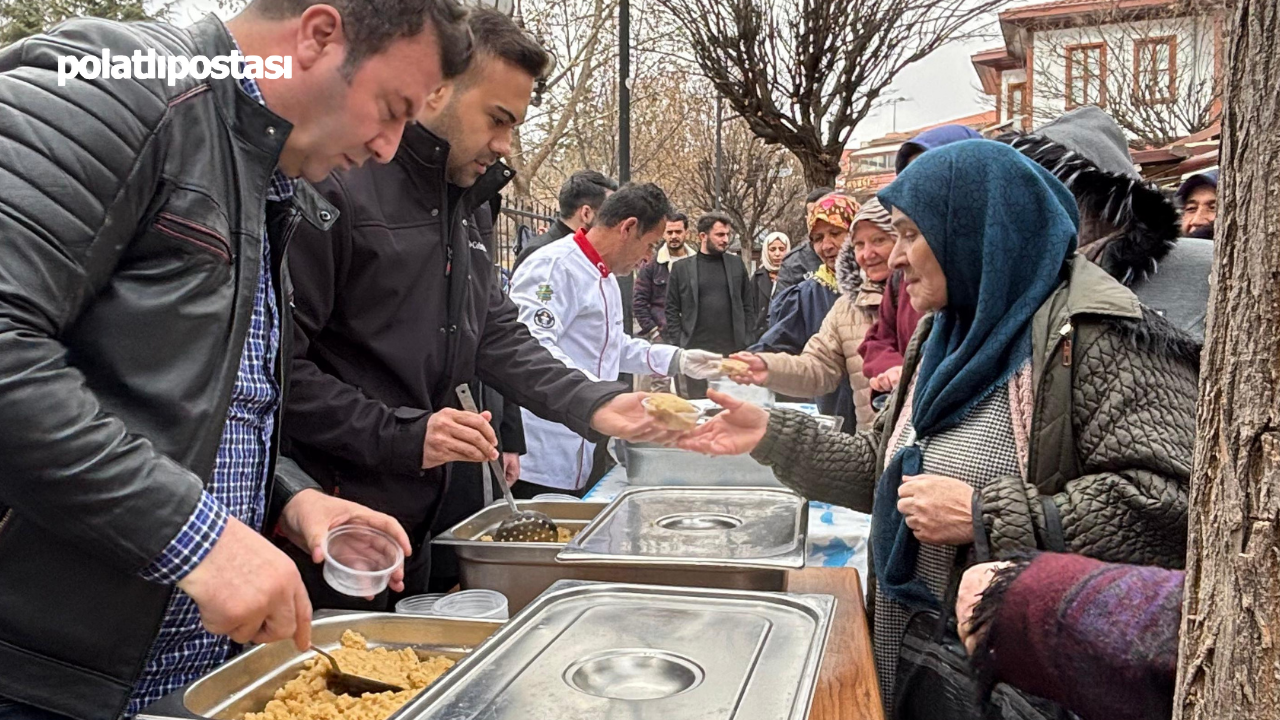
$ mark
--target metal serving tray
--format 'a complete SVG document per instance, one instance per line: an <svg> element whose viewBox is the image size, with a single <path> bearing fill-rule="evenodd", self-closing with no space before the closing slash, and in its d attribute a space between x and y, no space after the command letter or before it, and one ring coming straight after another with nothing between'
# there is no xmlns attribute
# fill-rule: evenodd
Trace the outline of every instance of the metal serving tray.
<svg viewBox="0 0 1280 720"><path fill-rule="evenodd" d="M748 454L733 456L710 456L686 450L645 443L614 441L612 447L617 462L625 467L629 484L633 486L684 486L783 487L771 468L760 464ZM843 418L832 416L814 415L820 425L831 432L839 431L843 424ZM696 404L703 403L704 417L711 417L723 410L708 401L692 401ZM791 404L779 404L780 409L797 409Z"/></svg>
<svg viewBox="0 0 1280 720"><path fill-rule="evenodd" d="M619 463L625 467L629 484L633 486L691 486L782 487L772 469L759 463L749 455L723 456L710 456L678 448L673 448L647 443L620 441L615 446L615 454Z"/></svg>
<svg viewBox="0 0 1280 720"><path fill-rule="evenodd" d="M562 581L508 623L460 665L404 708L404 720L597 720L604 717L634 720L802 720L807 717L836 601L828 595L804 595Z"/></svg>
<svg viewBox="0 0 1280 720"><path fill-rule="evenodd" d="M518 612L558 580L566 579L757 590L781 590L785 588L786 570L782 568L756 567L740 563L727 565L704 561L691 564L679 561L614 562L610 559L568 563L556 561L565 546L553 543L504 543L480 541L479 537L489 533L510 513L504 503L488 507L436 537L432 543L454 547L458 560L461 586L466 589L492 589L506 596L512 613ZM583 529L607 507L606 503L518 501L519 507L548 513L558 525ZM798 543L803 549L807 525L801 523Z"/></svg>
<svg viewBox="0 0 1280 720"><path fill-rule="evenodd" d="M277 690L294 677L314 654L309 651L298 651L290 639L253 648L221 666L199 680L168 695L147 707L137 716L138 720L238 720L247 712L260 712ZM370 647L414 648L422 656L439 655L459 660L500 628L501 622L384 613L320 610L312 623L313 644L325 650L338 649L343 631L349 629L363 634ZM393 718L404 717L398 712Z"/></svg>
<svg viewBox="0 0 1280 720"><path fill-rule="evenodd" d="M808 501L791 491L766 488L664 487L639 487L626 489L575 538L556 558L565 563L597 562L636 565L658 562L670 565L693 566L715 565L787 570L805 567Z"/></svg>

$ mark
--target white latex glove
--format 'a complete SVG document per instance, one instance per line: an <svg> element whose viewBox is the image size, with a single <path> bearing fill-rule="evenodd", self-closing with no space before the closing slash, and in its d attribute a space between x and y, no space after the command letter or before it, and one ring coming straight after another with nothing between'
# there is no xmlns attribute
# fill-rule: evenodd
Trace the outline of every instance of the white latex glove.
<svg viewBox="0 0 1280 720"><path fill-rule="evenodd" d="M704 380L722 378L724 374L721 368L722 355L700 350L690 349L681 351L680 357L679 368L681 374L691 378Z"/></svg>

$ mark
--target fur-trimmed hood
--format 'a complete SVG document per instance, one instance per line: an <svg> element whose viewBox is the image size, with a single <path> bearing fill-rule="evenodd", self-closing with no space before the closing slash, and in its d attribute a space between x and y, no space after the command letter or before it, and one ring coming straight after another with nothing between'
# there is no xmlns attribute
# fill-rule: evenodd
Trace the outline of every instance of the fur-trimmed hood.
<svg viewBox="0 0 1280 720"><path fill-rule="evenodd" d="M1008 133L996 139L1010 145L1054 174L1075 196L1080 210L1082 227L1087 228L1098 219L1115 228L1115 232L1092 243L1082 243L1081 251L1126 286L1156 271L1159 263L1172 249L1180 234L1176 209L1155 186L1145 181L1134 167L1123 132L1111 117L1096 107L1088 106L1070 112L1031 133Z"/></svg>

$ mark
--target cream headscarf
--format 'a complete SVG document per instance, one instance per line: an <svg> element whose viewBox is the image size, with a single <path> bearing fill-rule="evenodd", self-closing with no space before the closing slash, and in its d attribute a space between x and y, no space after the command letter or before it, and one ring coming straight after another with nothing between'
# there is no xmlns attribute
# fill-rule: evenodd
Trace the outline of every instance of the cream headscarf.
<svg viewBox="0 0 1280 720"><path fill-rule="evenodd" d="M784 233L775 231L766 236L764 241L761 262L763 267L770 272L776 272L780 269L780 265L773 265L770 261L768 252L768 248L771 243L776 240L781 240L789 251L791 247L790 238Z"/></svg>

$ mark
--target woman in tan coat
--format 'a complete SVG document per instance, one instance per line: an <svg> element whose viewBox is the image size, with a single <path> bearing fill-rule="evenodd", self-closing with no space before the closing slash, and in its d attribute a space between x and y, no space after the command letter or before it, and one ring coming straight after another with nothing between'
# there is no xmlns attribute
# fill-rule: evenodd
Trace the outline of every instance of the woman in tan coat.
<svg viewBox="0 0 1280 720"><path fill-rule="evenodd" d="M885 282L890 274L888 259L897 238L887 211L873 198L863 205L846 228L847 236L836 263L836 276L841 295L825 318L818 333L811 337L800 355L781 353L742 353L732 356L747 363L750 369L745 375L734 377L735 381L765 386L781 394L802 397L818 396L835 391L843 377L848 377L854 392L854 406L857 429L868 429L874 417L869 382L862 372L862 360L857 350L868 330L877 318Z"/></svg>

